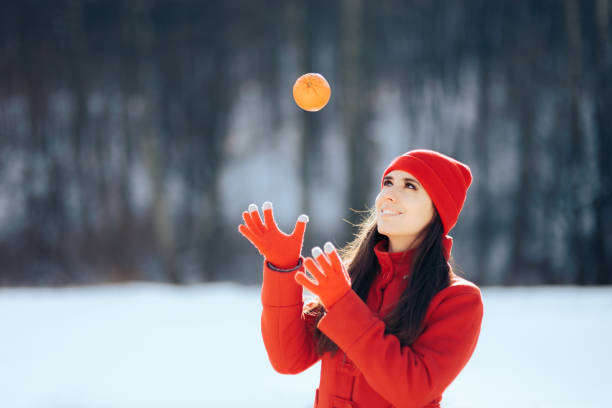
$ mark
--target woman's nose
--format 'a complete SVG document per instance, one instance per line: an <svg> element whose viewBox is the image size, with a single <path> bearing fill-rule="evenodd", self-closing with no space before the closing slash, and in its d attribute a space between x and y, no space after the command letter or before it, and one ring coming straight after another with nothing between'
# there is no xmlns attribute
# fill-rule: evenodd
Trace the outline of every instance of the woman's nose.
<svg viewBox="0 0 612 408"><path fill-rule="evenodd" d="M383 200L395 201L395 193L393 189L391 188L387 188L389 189L385 189L382 193L382 196Z"/></svg>

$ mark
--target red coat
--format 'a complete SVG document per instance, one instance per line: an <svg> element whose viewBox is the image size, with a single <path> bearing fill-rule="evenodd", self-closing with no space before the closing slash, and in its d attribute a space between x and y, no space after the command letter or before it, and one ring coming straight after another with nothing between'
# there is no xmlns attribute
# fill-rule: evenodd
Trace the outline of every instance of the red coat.
<svg viewBox="0 0 612 408"><path fill-rule="evenodd" d="M425 329L412 345L401 347L397 337L384 334L385 325L379 317L389 313L409 281L402 276L407 268L397 267L410 261L414 251L404 253L386 253L387 240L383 240L376 245L375 252L381 268L370 290L366 305L352 289L330 308L317 327L342 349L333 357L327 352L322 357L320 384L315 397L315 407L326 408L342 407L347 408L403 407L408 408L438 407L444 391L464 367L473 353L479 336L483 313L482 294L476 285L455 275L450 285L434 296L425 316ZM293 280L295 272L287 273L277 272L267 268L264 260L263 282L261 295L263 306L261 324L263 339L271 364L278 373L295 374L304 371L319 360L310 330L315 321L303 315L302 287ZM402 254L409 255L403 262L399 259Z"/></svg>

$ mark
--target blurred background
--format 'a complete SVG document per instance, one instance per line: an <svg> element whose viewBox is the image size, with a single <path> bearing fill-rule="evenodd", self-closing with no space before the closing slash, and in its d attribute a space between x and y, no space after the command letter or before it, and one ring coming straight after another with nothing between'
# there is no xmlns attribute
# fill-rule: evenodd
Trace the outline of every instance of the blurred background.
<svg viewBox="0 0 612 408"><path fill-rule="evenodd" d="M236 230L249 203L273 202L280 229L291 232L299 213L309 214L305 250L330 240L340 247L351 239L361 211L373 205L382 172L391 159L413 148L432 148L466 162L475 174L461 218L451 233L455 240L453 256L469 278L481 285L552 284L611 284L612 280L612 93L611 6L609 0L408 1L95 1L3 2L0 20L0 284L48 286L137 280L188 283L217 281L260 282L260 255ZM332 97L326 108L316 113L301 111L292 100L294 79L306 72L321 72L332 85Z"/></svg>
<svg viewBox="0 0 612 408"><path fill-rule="evenodd" d="M319 376L317 364L299 376L280 376L269 365L259 330L262 257L236 229L250 203L272 202L280 229L291 232L300 213L309 214L303 253L330 240L339 248L351 240L364 210L374 205L383 170L392 159L409 150L430 147L470 165L474 179L453 236L453 255L465 277L481 286L486 309L479 344L469 364L444 395L446 408L498 407L610 407L612 400L605 392L611 364L612 306L612 0L278 1L21 0L0 2L0 328L0 405L8 407L311 407ZM323 74L333 88L330 103L316 114L300 110L291 98L294 81L307 71Z"/></svg>

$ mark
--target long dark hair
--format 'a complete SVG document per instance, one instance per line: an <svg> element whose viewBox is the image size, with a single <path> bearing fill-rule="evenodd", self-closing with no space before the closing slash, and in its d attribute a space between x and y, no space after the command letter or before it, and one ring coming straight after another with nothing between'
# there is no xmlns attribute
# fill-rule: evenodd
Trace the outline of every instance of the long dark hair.
<svg viewBox="0 0 612 408"><path fill-rule="evenodd" d="M388 315L383 317L386 327L385 333L397 336L402 346L412 344L423 330L423 321L430 302L434 295L449 285L455 268L453 257L449 258L450 268L443 255L442 240L443 227L438 213L434 208L434 216L429 225L425 227L420 237L421 241L413 259L408 286L401 295L396 305ZM355 239L338 251L350 275L353 289L361 299L365 302L374 279L380 268L374 251L375 244L388 237L378 233L376 219L376 208L365 211L366 215L359 224L355 225L358 229ZM314 336L319 357L326 352L335 353L338 349L337 345L317 328L316 324L325 315L326 311L320 302L310 304L304 312L315 317Z"/></svg>

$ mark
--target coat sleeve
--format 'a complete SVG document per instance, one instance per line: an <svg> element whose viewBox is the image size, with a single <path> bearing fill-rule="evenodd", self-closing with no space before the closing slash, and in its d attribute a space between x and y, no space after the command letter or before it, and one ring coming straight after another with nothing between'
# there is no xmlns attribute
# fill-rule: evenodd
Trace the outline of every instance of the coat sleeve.
<svg viewBox="0 0 612 408"><path fill-rule="evenodd" d="M319 321L318 328L337 344L355 364L371 387L394 406L412 408L421 407L442 394L467 363L474 350L479 336L483 313L482 296L477 286L458 285L446 288L438 294L443 296L434 304L433 299L426 317L424 330L412 345L401 347L397 337L393 335L384 335L385 325L352 290L331 307L327 314Z"/></svg>
<svg viewBox="0 0 612 408"><path fill-rule="evenodd" d="M294 276L299 270L303 270L304 266L293 272L280 272L269 269L264 259L263 281L261 296L262 304L261 327L263 340L270 362L276 371L283 374L297 374L307 369L319 360L315 348L313 335L314 321L310 316L303 313L302 287L294 280Z"/></svg>

